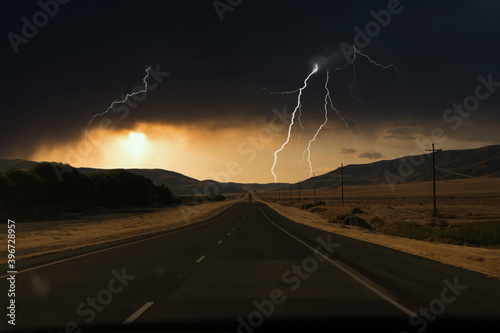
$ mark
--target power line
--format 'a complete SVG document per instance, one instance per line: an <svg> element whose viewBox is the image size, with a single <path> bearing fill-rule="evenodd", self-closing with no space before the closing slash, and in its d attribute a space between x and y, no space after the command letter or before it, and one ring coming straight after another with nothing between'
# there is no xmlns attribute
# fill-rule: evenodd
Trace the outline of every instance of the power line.
<svg viewBox="0 0 500 333"><path fill-rule="evenodd" d="M448 173L457 175L470 178L475 178L477 177L473 176L462 174L455 172L444 169L441 168L436 166L435 168L437 169Z"/></svg>

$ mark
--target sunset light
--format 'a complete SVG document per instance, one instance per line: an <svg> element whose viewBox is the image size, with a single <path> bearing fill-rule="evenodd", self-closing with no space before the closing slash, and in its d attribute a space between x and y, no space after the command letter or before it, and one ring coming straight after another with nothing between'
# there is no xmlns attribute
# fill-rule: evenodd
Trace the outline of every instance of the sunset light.
<svg viewBox="0 0 500 333"><path fill-rule="evenodd" d="M130 132L128 136L128 146L127 146L129 154L133 155L138 156L142 155L147 147L146 135L144 133L134 132Z"/></svg>
<svg viewBox="0 0 500 333"><path fill-rule="evenodd" d="M0 114L0 262L2 268L4 311L0 332L167 331L255 332L260 331L371 331L414 332L485 331L498 326L500 285L500 1L434 0L308 1L304 0L114 1L25 0L3 2L2 103Z"/></svg>

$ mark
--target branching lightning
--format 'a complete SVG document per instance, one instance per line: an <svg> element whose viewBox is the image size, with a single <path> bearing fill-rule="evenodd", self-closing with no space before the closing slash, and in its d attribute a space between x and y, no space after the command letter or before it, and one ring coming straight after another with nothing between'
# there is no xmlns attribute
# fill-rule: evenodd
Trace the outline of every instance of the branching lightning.
<svg viewBox="0 0 500 333"><path fill-rule="evenodd" d="M385 69L393 69L402 77L403 77L401 73L397 67L394 64L384 65L376 62L370 58L367 54L363 53L353 44L354 53L351 61L335 69L334 72L335 73L346 68L347 66L352 65L353 73L353 81L349 86L351 97L357 99L361 105L361 100L359 96L355 96L353 92L353 88L357 83L357 79L356 62L358 54L363 57L367 59L372 65ZM346 120L347 117L351 121L358 127L357 122L353 118L343 114L336 109L333 105L329 92L327 95L331 108L335 111L337 116L342 120L352 136L357 140L357 138L354 134Z"/></svg>
<svg viewBox="0 0 500 333"><path fill-rule="evenodd" d="M334 106L328 86L330 73L327 70L326 81L324 86L326 91L324 101L324 114L325 120L319 127L311 140L309 140L307 148L303 151L302 159L299 164L304 160L306 153L309 165L310 177L313 175L311 157L311 146L318 136L321 131L328 121L328 109L329 107L334 111L338 118L342 120L349 133L356 140L358 139L351 129L347 120L348 119L358 127L357 122L352 118L339 112ZM273 92L266 89L262 89L272 94L281 94L290 95L298 92L297 104L292 114L291 121L288 130L288 135L286 140L278 150L274 152L274 162L270 172L274 175L275 184L277 181L277 177L274 171L277 161L277 156L289 142L292 128L294 124L295 115L298 111L298 115L297 119L302 131L299 135L299 141L301 136L304 132L304 127L301 122L302 109L301 98L303 90L307 87L307 83L309 79L314 73L318 71L318 67L316 64L314 69L307 77L304 81L303 87L289 92ZM333 73L343 70L350 65L352 65L353 75L353 80L349 86L350 94L352 98L356 98L361 105L361 98L355 95L352 89L356 86L358 77L356 66L357 55L365 58L373 65L385 69L393 69L402 77L403 77L398 68L394 64L385 65L378 63L370 58L368 55L362 52L353 45L353 56L351 60L342 66L336 68Z"/></svg>
<svg viewBox="0 0 500 333"><path fill-rule="evenodd" d="M403 76L399 70L395 65L391 64L385 66L372 60L369 56L364 53L360 52L354 45L355 55L356 53L366 58L369 62L375 66L385 69L390 69L390 68L394 69L403 79Z"/></svg>
<svg viewBox="0 0 500 333"><path fill-rule="evenodd" d="M301 135L304 133L305 129L301 121L302 111L302 106L300 103L298 110L298 115L297 119L300 127L301 127L302 130L298 137L298 141L300 141ZM278 92L273 92L266 88L261 89L271 94L275 94L290 95L300 91L302 88L297 89L292 91Z"/></svg>
<svg viewBox="0 0 500 333"><path fill-rule="evenodd" d="M309 167L310 172L310 176L308 177L312 177L312 163L310 159L311 152L310 150L312 142L315 141L321 130L327 123L328 121L328 100L330 99L331 102L330 93L330 92L328 88L329 76L329 71L327 71L325 86L325 88L326 92L324 102L325 100L324 108L325 114L324 112L325 117L324 121L317 130L315 134L312 139L308 142L308 146L306 150L303 152L303 156L301 161L301 163L304 158L305 153L307 152Z"/></svg>
<svg viewBox="0 0 500 333"><path fill-rule="evenodd" d="M92 117L84 131L85 139L86 154L85 155L84 166L85 166L88 155L88 151L87 138L88 130L91 124L96 117L102 116L109 112L115 105L119 104L124 103L131 97L138 94L147 92L148 88L147 80L150 74L149 71L151 70L151 66L150 66L146 68L146 74L142 81L143 81L144 85L144 89L138 90L134 92L127 94L123 100L119 100L112 102L109 106L104 112L96 114Z"/></svg>
<svg viewBox="0 0 500 333"><path fill-rule="evenodd" d="M336 69L335 71L344 69L347 66L351 64L353 71L353 81L349 87L351 93L351 97L358 99L359 103L362 104L362 102L359 96L355 96L353 92L353 88L357 83L357 78L356 63L355 63L358 54L363 57L367 59L372 65L385 69L393 69L402 77L403 77L401 73L397 67L393 64L385 65L378 63L373 60L366 54L362 52L354 45L353 46L354 51L353 55L353 59L349 62L343 66Z"/></svg>
<svg viewBox="0 0 500 333"><path fill-rule="evenodd" d="M351 84L349 86L350 93L352 98L358 99L359 105L362 105L361 97L354 95L353 89L354 87L357 83L357 75L356 64L355 59L356 61L357 50L355 46L354 45L354 50L355 50L353 58L353 60L351 61L353 73L353 80Z"/></svg>
<svg viewBox="0 0 500 333"><path fill-rule="evenodd" d="M311 178L313 173L312 168L312 163L310 158L311 152L310 150L312 142L314 142L322 129L326 125L328 121L328 106L330 106L332 110L334 110L338 118L342 120L351 135L357 140L356 135L352 131L347 122L345 118L349 116L344 115L338 111L338 109L334 107L331 97L330 91L328 87L329 79L329 71L327 71L327 75L324 87L326 91L324 102L325 100L324 108L325 116L325 120L320 126L311 140L310 140L306 149L303 153L302 160L298 163L301 164L307 152L309 166L310 176ZM349 117L356 125L357 127L357 123L350 117Z"/></svg>
<svg viewBox="0 0 500 333"><path fill-rule="evenodd" d="M301 110L301 105L302 107L301 101L302 93L305 88L307 88L307 83L309 79L312 75L318 71L318 65L315 65L313 71L308 75L304 81L304 85L300 88L292 92L286 92L281 94L290 94L294 92L298 92L297 104L292 114L291 120L289 125L287 139L278 150L274 152L274 162L271 171L274 177L275 183L277 183L277 177L274 171L275 165L276 167L277 157L278 153L281 152L288 143L290 139L292 127L293 127L295 116L298 110Z"/></svg>
<svg viewBox="0 0 500 333"><path fill-rule="evenodd" d="M358 127L357 123L354 119L339 112L337 108L334 107L329 90L325 85L327 92L325 99L327 98L330 106L335 112L338 118L342 120L345 126L348 130L351 135L351 137L352 135L356 141L358 137L354 134L347 121L346 122L346 118L348 118Z"/></svg>

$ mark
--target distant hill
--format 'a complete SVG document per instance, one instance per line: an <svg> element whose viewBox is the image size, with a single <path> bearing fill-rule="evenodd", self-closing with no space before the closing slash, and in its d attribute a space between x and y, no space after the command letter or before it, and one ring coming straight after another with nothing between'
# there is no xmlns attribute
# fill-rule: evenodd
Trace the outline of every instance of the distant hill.
<svg viewBox="0 0 500 333"><path fill-rule="evenodd" d="M133 173L141 175L151 179L154 185L163 185L168 186L171 191L176 195L188 195L213 193L215 188L220 194L231 193L243 193L247 191L232 183L224 184L209 180L201 181L176 172L159 169L125 169ZM0 171L12 168L23 170L29 169L38 162L17 159L13 160L6 160L0 159ZM88 174L105 171L105 169L90 168L84 167L82 168L78 168L83 174Z"/></svg>
<svg viewBox="0 0 500 333"><path fill-rule="evenodd" d="M201 181L195 179L176 172L159 169L126 169L133 173L141 175L151 179L155 185L160 185L164 184L172 189L176 187L190 185L198 185ZM103 171L103 169L85 168L80 168L78 169L84 173L89 173L87 174Z"/></svg>
<svg viewBox="0 0 500 333"><path fill-rule="evenodd" d="M400 168L405 182L418 182L432 180L432 157L430 153L409 157L403 157L399 159L385 160L367 164L353 164L344 166L344 185L382 184L387 182L386 177L398 177ZM436 180L459 179L467 176L474 177L500 177L500 144L474 149L441 151L436 153ZM210 180L198 180L176 172L159 169L127 169L132 172L150 178L155 185L167 185L175 195L191 195L195 193L205 193L205 189L219 189L221 193L241 193L251 191L259 191L273 188L284 185L271 183L266 184L250 183L220 183ZM341 170L340 168L319 176L310 178L300 183L302 188L334 188L340 186ZM18 159L14 160L0 160L0 171L10 168L23 169L28 169L37 162ZM103 169L79 168L84 173L91 173L101 171ZM416 165L420 160L422 164Z"/></svg>
<svg viewBox="0 0 500 333"><path fill-rule="evenodd" d="M176 195L183 195L204 194L213 193L212 189L218 189L218 193L224 194L227 193L243 193L248 191L229 183L227 184L223 184L209 180L201 181L176 172L160 169L126 169L133 173L138 174L151 179L154 185L161 185L163 184L168 187ZM104 169L82 168L78 169L84 173L92 173L101 171Z"/></svg>
<svg viewBox="0 0 500 333"><path fill-rule="evenodd" d="M387 183L387 176L391 182L396 177L401 175L405 182L419 182L432 180L432 153L410 156L397 159L380 161L368 164L355 164L344 166L344 185L362 185ZM436 163L436 180L460 179L468 177L500 177L500 145L495 145L474 149L440 151L435 153ZM340 186L341 170L339 168L326 174L305 180L300 184L305 188L328 188Z"/></svg>
<svg viewBox="0 0 500 333"><path fill-rule="evenodd" d="M36 162L19 159L9 160L0 159L0 171L10 169L8 168L13 168L21 170L23 170L31 168Z"/></svg>

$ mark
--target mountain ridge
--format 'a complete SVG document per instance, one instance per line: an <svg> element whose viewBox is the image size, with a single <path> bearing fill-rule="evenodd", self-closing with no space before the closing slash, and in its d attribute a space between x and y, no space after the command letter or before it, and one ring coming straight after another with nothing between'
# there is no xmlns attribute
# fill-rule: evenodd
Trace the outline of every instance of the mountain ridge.
<svg viewBox="0 0 500 333"><path fill-rule="evenodd" d="M344 179L344 185L367 185L387 183L418 182L432 180L432 157L430 152L425 154L415 155L363 164L350 164L343 167ZM458 179L466 177L500 177L500 145L492 145L473 149L437 151L436 156L436 180ZM177 172L157 168L149 169L131 168L126 170L150 178L155 185L164 185L169 187L175 195L187 195L206 194L208 190L220 193L241 193L251 191L261 191L276 188L291 183L238 183L234 182L222 183L211 180L199 180ZM302 188L334 188L341 185L341 167L321 175L313 177L300 182ZM19 159L8 160L0 158L0 171L10 168L23 169L28 169L38 162ZM103 171L108 169L82 167L78 169L83 173L93 173Z"/></svg>

